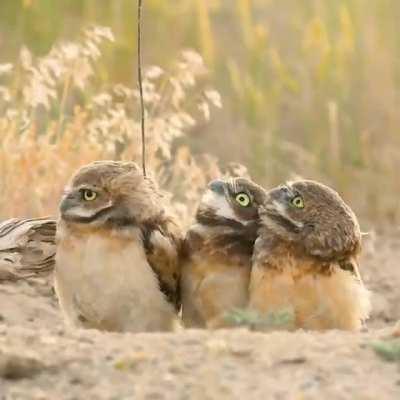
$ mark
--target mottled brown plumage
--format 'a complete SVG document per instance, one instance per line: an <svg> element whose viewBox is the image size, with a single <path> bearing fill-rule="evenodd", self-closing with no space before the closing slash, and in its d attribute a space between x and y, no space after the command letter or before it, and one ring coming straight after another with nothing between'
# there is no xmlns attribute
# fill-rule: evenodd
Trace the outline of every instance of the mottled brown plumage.
<svg viewBox="0 0 400 400"><path fill-rule="evenodd" d="M220 180L211 182L205 193L198 209L195 222L188 231L185 242L186 257L182 269L182 293L183 319L186 327L210 327L214 328L224 326L224 315L232 309L246 307L248 299L248 288L251 269L251 258L258 228L258 207L263 200L264 190L249 180L241 178L225 181Z"/></svg>
<svg viewBox="0 0 400 400"><path fill-rule="evenodd" d="M294 312L297 327L308 329L338 329L355 330L360 328L364 320L368 317L370 306L369 293L363 284L358 272L358 256L361 246L361 235L356 216L335 191L317 182L302 180L279 187L270 191L264 204L260 209L261 226L254 250L252 273L250 287L250 307L263 314L288 309Z"/></svg>
<svg viewBox="0 0 400 400"><path fill-rule="evenodd" d="M60 216L57 228L56 289L66 320L73 326L113 331L156 331L171 330L176 320L176 309L180 307L178 287L180 273L179 258L181 243L181 232L175 221L169 214L163 196L150 178L144 178L138 166L131 162L99 161L81 168L73 177L60 204Z"/></svg>
<svg viewBox="0 0 400 400"><path fill-rule="evenodd" d="M46 218L18 219L14 218L0 223L0 282L4 280L12 280L25 279L37 276L45 276L51 274L54 268L55 248L55 240L56 222L52 219Z"/></svg>

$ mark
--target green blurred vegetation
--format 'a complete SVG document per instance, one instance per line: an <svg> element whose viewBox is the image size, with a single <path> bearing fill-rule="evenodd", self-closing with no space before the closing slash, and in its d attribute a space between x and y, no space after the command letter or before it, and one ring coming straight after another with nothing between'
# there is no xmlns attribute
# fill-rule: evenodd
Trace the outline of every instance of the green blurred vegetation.
<svg viewBox="0 0 400 400"><path fill-rule="evenodd" d="M380 357L384 360L390 362L400 362L400 340L397 338L389 340L383 341L377 341L371 344L371 346Z"/></svg>
<svg viewBox="0 0 400 400"><path fill-rule="evenodd" d="M272 185L295 174L324 180L341 190L355 205L356 210L366 216L391 221L399 216L396 194L400 188L397 170L400 166L399 150L400 108L400 3L396 0L312 0L306 1L284 0L145 0L145 34L144 43L146 64L170 65L182 48L193 47L202 54L212 73L213 84L221 93L225 110L214 117L211 123L201 128L205 135L193 135L192 146L197 151L213 152L225 160L236 159L246 163L254 176ZM13 62L23 44L38 55L45 54L58 39L74 40L82 28L91 24L110 26L117 40L107 48L105 62L98 72L100 82L123 82L133 86L135 81L136 0L2 0L0 7L0 62Z"/></svg>

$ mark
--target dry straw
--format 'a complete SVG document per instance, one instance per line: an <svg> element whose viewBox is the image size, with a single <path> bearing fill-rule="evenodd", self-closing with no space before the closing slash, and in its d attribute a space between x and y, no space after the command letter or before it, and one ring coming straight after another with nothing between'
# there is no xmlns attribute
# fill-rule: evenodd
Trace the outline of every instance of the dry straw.
<svg viewBox="0 0 400 400"><path fill-rule="evenodd" d="M146 176L146 157L145 128L145 113L143 95L142 72L142 53L141 49L142 35L142 0L138 0L138 15L137 28L138 26L137 39L138 63L137 67L138 79L138 83L140 95L141 119L141 129L142 151L142 163L143 175Z"/></svg>
<svg viewBox="0 0 400 400"><path fill-rule="evenodd" d="M0 64L0 135L2 145L0 149L0 187L2 194L0 201L0 219L14 217L39 217L45 215L55 215L63 187L75 170L82 165L98 159L140 160L142 156L141 129L141 118L135 118L140 107L140 92L119 83L103 84L98 78L98 71L104 68L101 57L104 47L112 45L114 38L112 31L105 27L93 26L83 31L77 41L56 43L47 54L37 58L26 47L21 50L20 58L13 64ZM142 70L143 103L146 109L146 161L147 167L173 199L173 206L179 214L184 225L190 222L201 192L209 180L221 174L218 164L210 155L194 154L187 144L187 137L206 123L213 108L222 106L219 94L207 85L207 72L202 57L192 50L184 50L168 67L150 66Z"/></svg>

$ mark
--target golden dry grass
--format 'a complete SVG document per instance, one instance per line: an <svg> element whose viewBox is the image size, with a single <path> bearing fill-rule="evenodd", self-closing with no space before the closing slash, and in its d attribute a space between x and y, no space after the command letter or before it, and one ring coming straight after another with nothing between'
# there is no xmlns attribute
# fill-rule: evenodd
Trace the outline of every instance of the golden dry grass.
<svg viewBox="0 0 400 400"><path fill-rule="evenodd" d="M140 160L141 150L138 116L138 95L136 91L120 84L110 85L99 90L95 78L95 70L101 54L101 46L104 41L113 41L113 35L108 28L94 27L84 31L80 42L58 44L44 57L35 59L27 48L23 48L17 65L0 65L4 84L0 88L2 94L0 128L2 143L0 150L0 162L1 188L0 213L1 217L54 215L64 186L71 175L79 166L97 159ZM188 221L199 197L199 192L211 178L221 174L216 160L208 156L194 156L183 141L186 132L198 124L209 119L211 108L222 106L219 93L206 86L207 71L202 59L197 53L188 50L183 52L168 72L156 66L148 67L145 72L144 92L147 114L147 163L164 188L173 193L177 210L184 221Z"/></svg>
<svg viewBox="0 0 400 400"><path fill-rule="evenodd" d="M398 154L400 122L398 20L400 9L396 0L373 0L367 3L361 0L300 2L295 0L272 1L268 0L177 0L172 8L165 0L149 0L145 8L144 54L146 63L156 63L172 73L181 49L189 46L198 49L210 69L212 82L222 94L225 109L213 115L211 123L206 124L207 106L197 108L199 91L185 85L185 97L180 106L196 121L185 120L184 134L174 139L173 154L178 144L188 143L191 155L203 152L217 156L224 161L239 160L247 165L255 178L267 188L295 175L318 179L336 188L359 215L364 227L368 222L374 225L391 224L400 220L397 196L400 186L397 171L400 167ZM115 39L104 48L104 59L85 33L76 43L64 44L61 54L52 53L69 72L74 64L76 72L68 74L63 67L58 71L57 88L43 89L43 79L35 79L29 84L30 77L40 78L37 73L25 71L31 57L25 50L22 62L15 62L12 83L5 82L7 66L0 69L0 98L8 100L19 113L17 127L24 126L26 114L34 117L36 135L44 135L52 129L59 133L66 131L79 111L88 136L88 127L101 131L100 136L124 136L127 128L132 138L132 124L120 125L121 110L115 108L113 115L103 112L109 105L98 106L97 102L107 101L107 97L101 96L105 88L110 92L115 81L122 81L132 89L136 64L136 5L128 0L106 2L99 7L96 0L57 1L35 0L20 2L5 0L0 4L0 41L2 62L13 60L20 45L27 43L34 54L45 54L58 37L77 38L80 27L95 22L114 27ZM150 120L166 107L171 111L172 97L164 93L162 79L155 84L156 93L164 99L157 107L148 109ZM136 106L132 103L123 107L128 115L137 121ZM110 41L110 31L100 29L97 33L106 42ZM150 133L157 136L165 127L157 121L158 130ZM96 99L95 118L89 104ZM108 144L105 156L114 155ZM118 143L117 158L130 154L120 155L121 147ZM112 103L120 102L113 93ZM204 76L198 76L198 81L203 82ZM85 56L76 58L83 51Z"/></svg>

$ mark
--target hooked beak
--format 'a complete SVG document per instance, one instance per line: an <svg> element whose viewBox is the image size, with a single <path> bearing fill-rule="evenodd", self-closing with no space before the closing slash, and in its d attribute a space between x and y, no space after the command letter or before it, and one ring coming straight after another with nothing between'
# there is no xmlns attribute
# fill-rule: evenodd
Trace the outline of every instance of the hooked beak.
<svg viewBox="0 0 400 400"><path fill-rule="evenodd" d="M224 194L225 182L221 180L213 180L208 184L208 188L213 192L220 195Z"/></svg>

